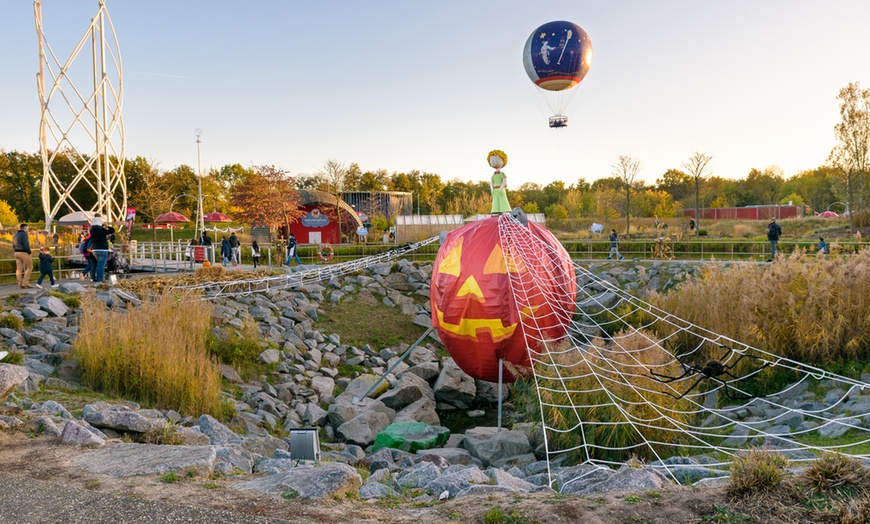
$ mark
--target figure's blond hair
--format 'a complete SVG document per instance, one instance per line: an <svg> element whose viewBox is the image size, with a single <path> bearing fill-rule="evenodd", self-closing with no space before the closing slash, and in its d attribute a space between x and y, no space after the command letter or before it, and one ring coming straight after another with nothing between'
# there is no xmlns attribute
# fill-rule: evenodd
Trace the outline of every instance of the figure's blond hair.
<svg viewBox="0 0 870 524"><path fill-rule="evenodd" d="M507 161L508 161L506 153L500 150L493 150L488 153L487 158L487 163L489 163L489 161L490 157L494 156L498 156L502 159L505 166L507 165Z"/></svg>

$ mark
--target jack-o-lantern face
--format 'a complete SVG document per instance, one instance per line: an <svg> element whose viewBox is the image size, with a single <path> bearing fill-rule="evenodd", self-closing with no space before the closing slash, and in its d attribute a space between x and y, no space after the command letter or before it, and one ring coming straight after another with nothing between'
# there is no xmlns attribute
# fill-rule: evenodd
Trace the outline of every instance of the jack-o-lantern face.
<svg viewBox="0 0 870 524"><path fill-rule="evenodd" d="M430 293L433 324L452 357L465 372L477 379L496 381L498 376L498 359L503 358L517 367L529 367L529 358L523 333L523 321L534 316L540 309L547 307L542 297L518 306L511 288L511 279L521 279L526 270L522 257L511 248L504 249L499 240L498 223L499 217L492 217L452 231L439 252L433 272ZM504 375L506 381L514 381L513 375ZM540 330L540 322L535 322L535 328Z"/></svg>

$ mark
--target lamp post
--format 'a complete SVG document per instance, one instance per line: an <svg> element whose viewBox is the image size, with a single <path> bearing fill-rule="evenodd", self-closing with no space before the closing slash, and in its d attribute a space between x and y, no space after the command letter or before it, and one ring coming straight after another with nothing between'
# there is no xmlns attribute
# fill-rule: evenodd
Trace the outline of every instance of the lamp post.
<svg viewBox="0 0 870 524"><path fill-rule="evenodd" d="M197 171L198 193L197 204L198 202L197 213L197 220L195 228L195 238L199 238L204 230L202 199L201 168L201 146L200 148L201 141L200 139L203 133L201 129L197 128L194 132L196 137L197 149Z"/></svg>

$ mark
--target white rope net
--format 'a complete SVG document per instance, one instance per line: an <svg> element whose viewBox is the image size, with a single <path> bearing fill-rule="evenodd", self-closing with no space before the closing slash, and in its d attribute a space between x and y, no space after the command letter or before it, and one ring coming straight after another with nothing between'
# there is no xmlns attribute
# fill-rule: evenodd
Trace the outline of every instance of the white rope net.
<svg viewBox="0 0 870 524"><path fill-rule="evenodd" d="M635 457L682 483L726 474L732 456L751 447L774 448L795 462L812 460L822 453L832 451L866 458L870 447L870 394L866 383L772 354L703 328L663 311L576 264L577 293L573 311L551 307L549 316L530 316L526 333L534 339L529 348L532 365L531 373L538 398L551 486L555 483L554 467L581 463L603 467L620 465ZM499 218L499 232L503 250L522 260L559 259L556 251L507 214ZM543 299L550 304L560 304L556 296L542 296L554 288L535 270L543 264L524 264L525 271L509 274L517 307ZM538 337L555 320L568 326L567 334L558 340Z"/></svg>

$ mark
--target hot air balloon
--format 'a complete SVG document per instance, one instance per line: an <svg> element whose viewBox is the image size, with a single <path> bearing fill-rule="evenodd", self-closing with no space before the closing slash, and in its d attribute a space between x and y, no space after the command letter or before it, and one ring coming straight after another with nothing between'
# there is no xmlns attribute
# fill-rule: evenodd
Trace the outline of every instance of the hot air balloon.
<svg viewBox="0 0 870 524"><path fill-rule="evenodd" d="M523 62L526 73L540 90L545 102L555 114L550 119L550 128L567 127L568 118L564 113L578 85L585 77L591 65L592 57L592 46L590 38L580 26L568 21L554 21L543 24L531 34L525 44L523 54Z"/></svg>
<svg viewBox="0 0 870 524"><path fill-rule="evenodd" d="M431 278L430 299L433 325L449 353L460 368L475 379L498 382L502 358L518 369L530 367L529 350L535 351L541 338L553 340L564 337L574 309L576 286L572 261L559 242L546 228L530 222L527 227L520 225L506 213L474 222L450 232L438 253ZM512 289L512 281L515 285L532 286L539 292L529 295L528 303L518 304ZM502 233L507 227L518 240L506 245L502 242ZM501 370L505 381L512 382L517 378L509 368Z"/></svg>

